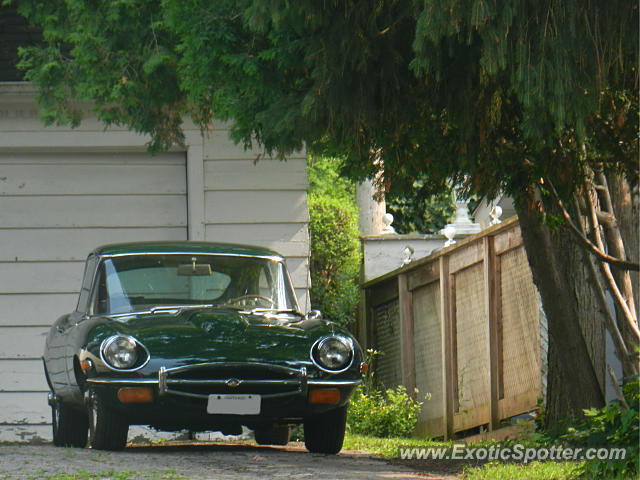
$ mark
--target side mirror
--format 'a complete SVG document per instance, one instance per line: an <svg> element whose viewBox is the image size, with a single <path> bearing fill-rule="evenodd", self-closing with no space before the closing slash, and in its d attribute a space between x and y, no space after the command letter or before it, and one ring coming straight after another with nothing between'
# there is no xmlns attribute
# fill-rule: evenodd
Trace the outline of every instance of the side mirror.
<svg viewBox="0 0 640 480"><path fill-rule="evenodd" d="M319 310L315 309L310 311L306 314L306 319L309 320L321 320L323 317L322 312Z"/></svg>

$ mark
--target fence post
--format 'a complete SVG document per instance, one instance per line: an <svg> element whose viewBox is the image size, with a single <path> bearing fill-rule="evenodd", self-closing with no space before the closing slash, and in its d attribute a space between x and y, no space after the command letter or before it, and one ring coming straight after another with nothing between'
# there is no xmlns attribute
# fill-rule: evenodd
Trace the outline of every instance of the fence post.
<svg viewBox="0 0 640 480"><path fill-rule="evenodd" d="M502 396L503 385L502 368L502 347L500 327L501 319L501 301L500 282L499 259L496 254L493 236L484 236L484 277L486 300L486 309L488 346L487 350L489 367L489 408L490 414L489 427L490 431L499 427L500 420L499 401Z"/></svg>
<svg viewBox="0 0 640 480"><path fill-rule="evenodd" d="M406 272L398 275L398 286L401 340L400 344L401 348L402 383L406 387L409 394L412 395L416 385L415 349L414 336L413 301L412 294L408 287Z"/></svg>
<svg viewBox="0 0 640 480"><path fill-rule="evenodd" d="M457 380L457 375L455 369L455 331L453 324L451 298L451 290L449 270L449 258L442 255L439 260L440 294L440 309L442 349L442 364L443 370L442 374L443 384L443 432L445 440L453 438L454 432L454 420L455 396Z"/></svg>
<svg viewBox="0 0 640 480"><path fill-rule="evenodd" d="M359 297L359 316L357 326L357 338L363 349L369 348L368 327L369 321L370 299L370 290L365 288L360 288Z"/></svg>

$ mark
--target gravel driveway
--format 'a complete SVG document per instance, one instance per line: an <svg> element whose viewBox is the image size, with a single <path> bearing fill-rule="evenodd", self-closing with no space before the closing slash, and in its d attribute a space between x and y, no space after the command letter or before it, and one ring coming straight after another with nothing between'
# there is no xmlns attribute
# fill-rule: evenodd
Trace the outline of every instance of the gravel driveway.
<svg viewBox="0 0 640 480"><path fill-rule="evenodd" d="M204 479L312 479L316 480L359 479L435 479L452 478L415 471L406 466L392 464L364 453L346 450L335 456L308 454L302 445L293 443L286 447L265 447L246 442L228 443L197 442L193 443L168 443L150 446L130 446L122 452L107 452L88 449L58 448L48 444L40 445L22 444L0 445L0 479L99 480Z"/></svg>

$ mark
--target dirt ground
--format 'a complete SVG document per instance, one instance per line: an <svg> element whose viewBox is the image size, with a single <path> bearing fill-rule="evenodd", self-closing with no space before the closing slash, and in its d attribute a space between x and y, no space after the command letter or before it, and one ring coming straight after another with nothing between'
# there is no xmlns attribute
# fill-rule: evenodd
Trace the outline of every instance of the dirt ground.
<svg viewBox="0 0 640 480"><path fill-rule="evenodd" d="M301 444L291 444L286 447L265 447L246 442L223 443L207 442L184 442L141 446L131 445L121 452L107 452L88 449L60 448L51 445L11 444L0 445L0 480L84 480L221 479L311 479L315 480L360 479L451 479L456 477L444 476L417 471L405 465L397 465L361 452L345 450L336 456L309 454Z"/></svg>

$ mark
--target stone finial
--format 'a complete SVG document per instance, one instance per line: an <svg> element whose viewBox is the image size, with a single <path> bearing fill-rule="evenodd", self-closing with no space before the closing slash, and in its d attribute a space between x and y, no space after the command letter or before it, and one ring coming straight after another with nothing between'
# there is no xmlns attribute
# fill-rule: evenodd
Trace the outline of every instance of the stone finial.
<svg viewBox="0 0 640 480"><path fill-rule="evenodd" d="M407 245L404 249L403 251L403 255L402 266L407 265L413 260L413 256L415 252L414 248L411 245Z"/></svg>
<svg viewBox="0 0 640 480"><path fill-rule="evenodd" d="M394 234L396 233L394 227L390 225L393 223L393 215L390 213L385 213L382 217L382 222L384 226L381 233L384 234Z"/></svg>
<svg viewBox="0 0 640 480"><path fill-rule="evenodd" d="M469 217L468 210L468 202L461 200L456 200L456 214L453 223L456 229L457 234L473 234L481 232L481 227L479 223L473 223Z"/></svg>
<svg viewBox="0 0 640 480"><path fill-rule="evenodd" d="M475 223L469 218L468 209L468 202L461 198L454 191L454 201L456 209L455 217L453 222L445 227L453 226L455 229L455 235L472 235L480 232L482 228L479 223Z"/></svg>
<svg viewBox="0 0 640 480"><path fill-rule="evenodd" d="M452 224L447 224L441 231L443 235L447 238L447 240L444 245L446 247L456 243L454 239L455 236L457 232L456 231L456 227Z"/></svg>
<svg viewBox="0 0 640 480"><path fill-rule="evenodd" d="M492 209L489 214L490 218L491 218L490 225L495 225L501 223L501 222L500 218L503 212L503 208L498 205L495 205Z"/></svg>

